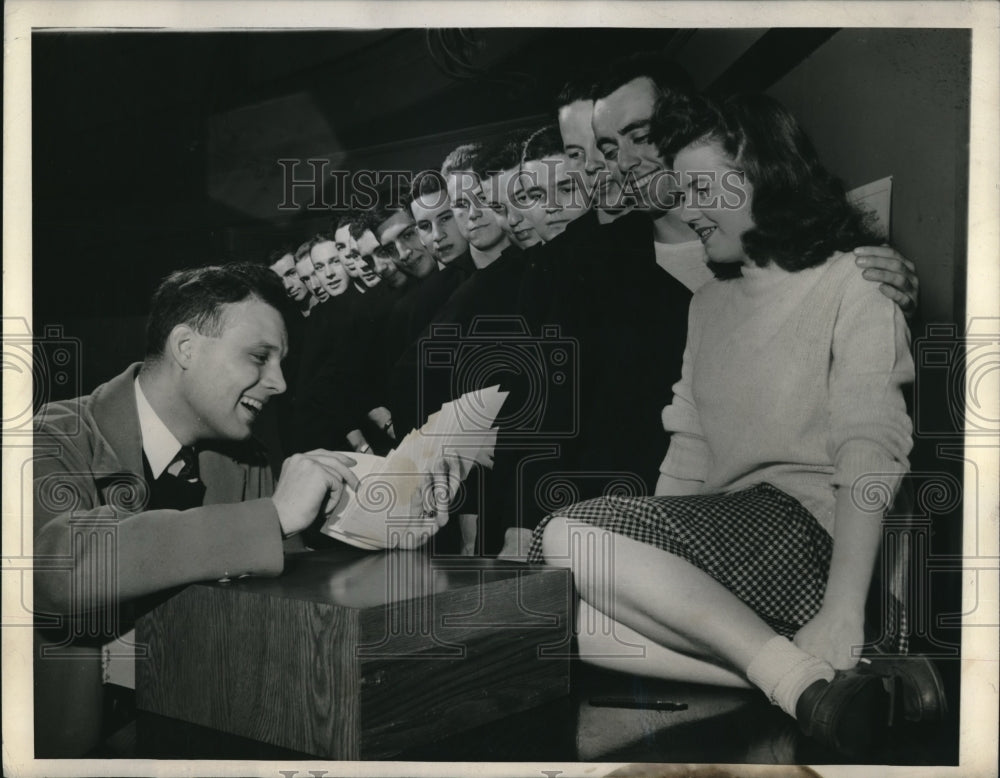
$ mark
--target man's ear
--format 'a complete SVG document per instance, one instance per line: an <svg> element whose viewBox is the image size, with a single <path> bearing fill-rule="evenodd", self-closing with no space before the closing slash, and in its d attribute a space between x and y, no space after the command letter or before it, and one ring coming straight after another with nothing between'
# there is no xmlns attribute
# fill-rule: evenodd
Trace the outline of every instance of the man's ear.
<svg viewBox="0 0 1000 778"><path fill-rule="evenodd" d="M167 338L165 353L169 361L185 370L189 367L193 358L198 333L187 324L178 324L172 329Z"/></svg>

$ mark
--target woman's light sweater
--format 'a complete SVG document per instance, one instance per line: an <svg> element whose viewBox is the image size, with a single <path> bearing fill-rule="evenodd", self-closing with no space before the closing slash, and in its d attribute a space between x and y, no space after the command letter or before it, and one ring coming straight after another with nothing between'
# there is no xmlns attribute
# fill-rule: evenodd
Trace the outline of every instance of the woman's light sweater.
<svg viewBox="0 0 1000 778"><path fill-rule="evenodd" d="M832 535L836 486L851 487L863 509L879 513L891 500L908 465L912 426L906 411L903 388L914 379L908 328L898 307L878 291L878 285L863 279L852 254L835 254L822 265L790 274L774 265L764 268L745 266L742 279L709 282L696 293L690 307L688 336L681 379L674 387L674 399L662 414L665 429L673 435L661 469L660 493L716 493L733 491L767 481L799 500Z"/></svg>

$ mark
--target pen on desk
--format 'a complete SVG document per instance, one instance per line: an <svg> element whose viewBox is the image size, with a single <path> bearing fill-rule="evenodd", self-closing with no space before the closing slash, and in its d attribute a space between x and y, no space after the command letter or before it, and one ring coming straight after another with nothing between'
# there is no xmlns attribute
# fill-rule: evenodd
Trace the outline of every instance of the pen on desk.
<svg viewBox="0 0 1000 778"><path fill-rule="evenodd" d="M644 709L670 711L682 711L688 708L688 704L653 698L639 698L619 696L600 696L591 698L589 702L592 706L601 707L612 707L636 709Z"/></svg>

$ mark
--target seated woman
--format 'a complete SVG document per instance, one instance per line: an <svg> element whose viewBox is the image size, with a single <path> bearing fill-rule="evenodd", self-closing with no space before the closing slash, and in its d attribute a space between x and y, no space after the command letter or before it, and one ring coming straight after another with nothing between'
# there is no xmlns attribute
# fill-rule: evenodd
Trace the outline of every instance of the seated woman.
<svg viewBox="0 0 1000 778"><path fill-rule="evenodd" d="M578 628L580 655L604 666L677 680L757 687L812 734L848 754L864 749L887 714L887 698L879 678L853 669L864 640L864 606L881 537L881 520L907 468L912 433L902 389L914 379L907 326L899 308L856 272L851 248L881 242L845 198L843 187L820 165L813 147L792 116L768 97L733 97L720 107L692 100L659 107L661 153L673 162L684 191L683 218L696 230L720 279L707 284L692 298L682 376L662 420L672 436L655 497L610 496L580 503L545 519L534 534L529 559L571 567L580 598L579 625L603 619L613 631ZM641 646L641 662L629 655L628 646Z"/></svg>

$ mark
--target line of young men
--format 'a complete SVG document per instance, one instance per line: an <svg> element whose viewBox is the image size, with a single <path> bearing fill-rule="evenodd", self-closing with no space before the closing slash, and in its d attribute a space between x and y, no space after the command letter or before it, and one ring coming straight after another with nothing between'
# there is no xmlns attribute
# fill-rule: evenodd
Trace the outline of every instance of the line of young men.
<svg viewBox="0 0 1000 778"><path fill-rule="evenodd" d="M494 470L477 474L456 513L478 517L478 540L472 543L469 522L452 522L439 539L441 550L522 555L530 530L544 514L566 503L607 492L652 493L668 440L658 419L680 374L690 295L712 277L699 236L657 197L656 183L667 167L650 135L656 103L667 92L693 89L685 72L656 54L638 54L618 60L599 79L567 85L558 99L557 123L486 148L476 143L459 147L444 162L440 172L418 175L408 194L383 189L373 209L340 217L333 235L322 235L270 261L306 317L292 411L293 448L388 449L397 435L420 425L439 405L467 391L498 383L511 393L502 415ZM917 283L912 264L889 247L858 247L859 270L907 310L916 306Z"/></svg>

